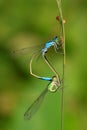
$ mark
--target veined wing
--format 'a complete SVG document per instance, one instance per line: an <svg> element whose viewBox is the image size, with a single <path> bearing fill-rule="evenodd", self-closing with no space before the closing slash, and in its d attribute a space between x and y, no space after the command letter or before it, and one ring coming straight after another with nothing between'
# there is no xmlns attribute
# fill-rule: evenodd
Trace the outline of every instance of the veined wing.
<svg viewBox="0 0 87 130"><path fill-rule="evenodd" d="M44 90L40 95L33 103L27 110L24 115L24 118L28 120L30 120L32 117L37 111L41 105L41 103L42 103L45 96L48 91L48 87L49 83L46 88Z"/></svg>
<svg viewBox="0 0 87 130"><path fill-rule="evenodd" d="M18 55L23 54L31 53L31 54L35 52L38 52L42 49L43 45L41 44L38 45L25 47L20 49L12 50L11 53L17 55L15 54L20 54Z"/></svg>

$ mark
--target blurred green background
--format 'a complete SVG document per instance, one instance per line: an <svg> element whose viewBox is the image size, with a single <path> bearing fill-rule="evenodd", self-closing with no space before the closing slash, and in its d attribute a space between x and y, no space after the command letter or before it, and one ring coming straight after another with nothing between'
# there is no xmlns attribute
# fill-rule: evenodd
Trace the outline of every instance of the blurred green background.
<svg viewBox="0 0 87 130"><path fill-rule="evenodd" d="M54 94L49 93L47 94L43 103L40 109L30 121L25 121L23 116L25 111L41 92L47 84L47 81L40 81L29 75L29 64L30 56L34 49L31 47L30 51L18 53L14 55L13 53L8 53L13 50L22 49L20 48L42 44L52 38L60 32L58 22L56 21L56 17L58 14L58 10L56 0L43 0L45 1L37 0L38 1L32 0L0 0L0 130L33 130L37 129L38 130L60 130L61 124L60 125L61 115L61 91L57 92ZM64 130L86 130L87 128L87 71L86 66L87 68L87 62L86 58L87 52L86 38L87 32L86 26L87 26L87 0L78 0L74 1L64 0L62 2L63 14L66 21L65 27L66 35L66 50L65 85L64 94L65 92L64 101ZM34 72L42 76L53 76L53 74L48 67L44 62L41 56L39 59L34 61L34 65L33 66ZM62 80L62 55L57 54L56 55L54 51L50 50L48 56L53 65L59 73Z"/></svg>

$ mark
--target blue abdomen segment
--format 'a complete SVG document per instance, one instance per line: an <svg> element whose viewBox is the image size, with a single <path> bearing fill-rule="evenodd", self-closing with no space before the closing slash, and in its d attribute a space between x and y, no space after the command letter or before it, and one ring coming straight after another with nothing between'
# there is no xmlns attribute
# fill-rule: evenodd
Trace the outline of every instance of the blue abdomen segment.
<svg viewBox="0 0 87 130"><path fill-rule="evenodd" d="M46 81L52 81L52 78L44 77L39 78Z"/></svg>

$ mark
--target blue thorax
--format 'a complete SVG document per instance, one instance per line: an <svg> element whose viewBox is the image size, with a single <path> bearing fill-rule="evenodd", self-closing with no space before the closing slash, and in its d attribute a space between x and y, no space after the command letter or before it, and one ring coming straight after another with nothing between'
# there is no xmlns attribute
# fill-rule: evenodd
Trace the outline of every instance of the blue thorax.
<svg viewBox="0 0 87 130"><path fill-rule="evenodd" d="M54 44L57 44L58 40L58 37L56 35L53 39L45 43L45 45L43 49L42 50L43 53L47 52L47 51L51 46L55 46L53 47L58 46Z"/></svg>

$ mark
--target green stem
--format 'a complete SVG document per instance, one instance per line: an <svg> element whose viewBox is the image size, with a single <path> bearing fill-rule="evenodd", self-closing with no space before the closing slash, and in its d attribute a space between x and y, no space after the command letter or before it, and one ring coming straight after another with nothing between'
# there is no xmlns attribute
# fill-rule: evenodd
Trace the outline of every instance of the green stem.
<svg viewBox="0 0 87 130"><path fill-rule="evenodd" d="M63 40L63 53L64 51L63 60L63 78L62 91L62 97L61 101L62 99L61 108L61 130L64 130L64 85L65 71L65 33L64 24L62 12L61 1L62 0L57 0L58 7L59 11L59 21L61 25L61 29L62 33L61 31L62 35L61 33Z"/></svg>

